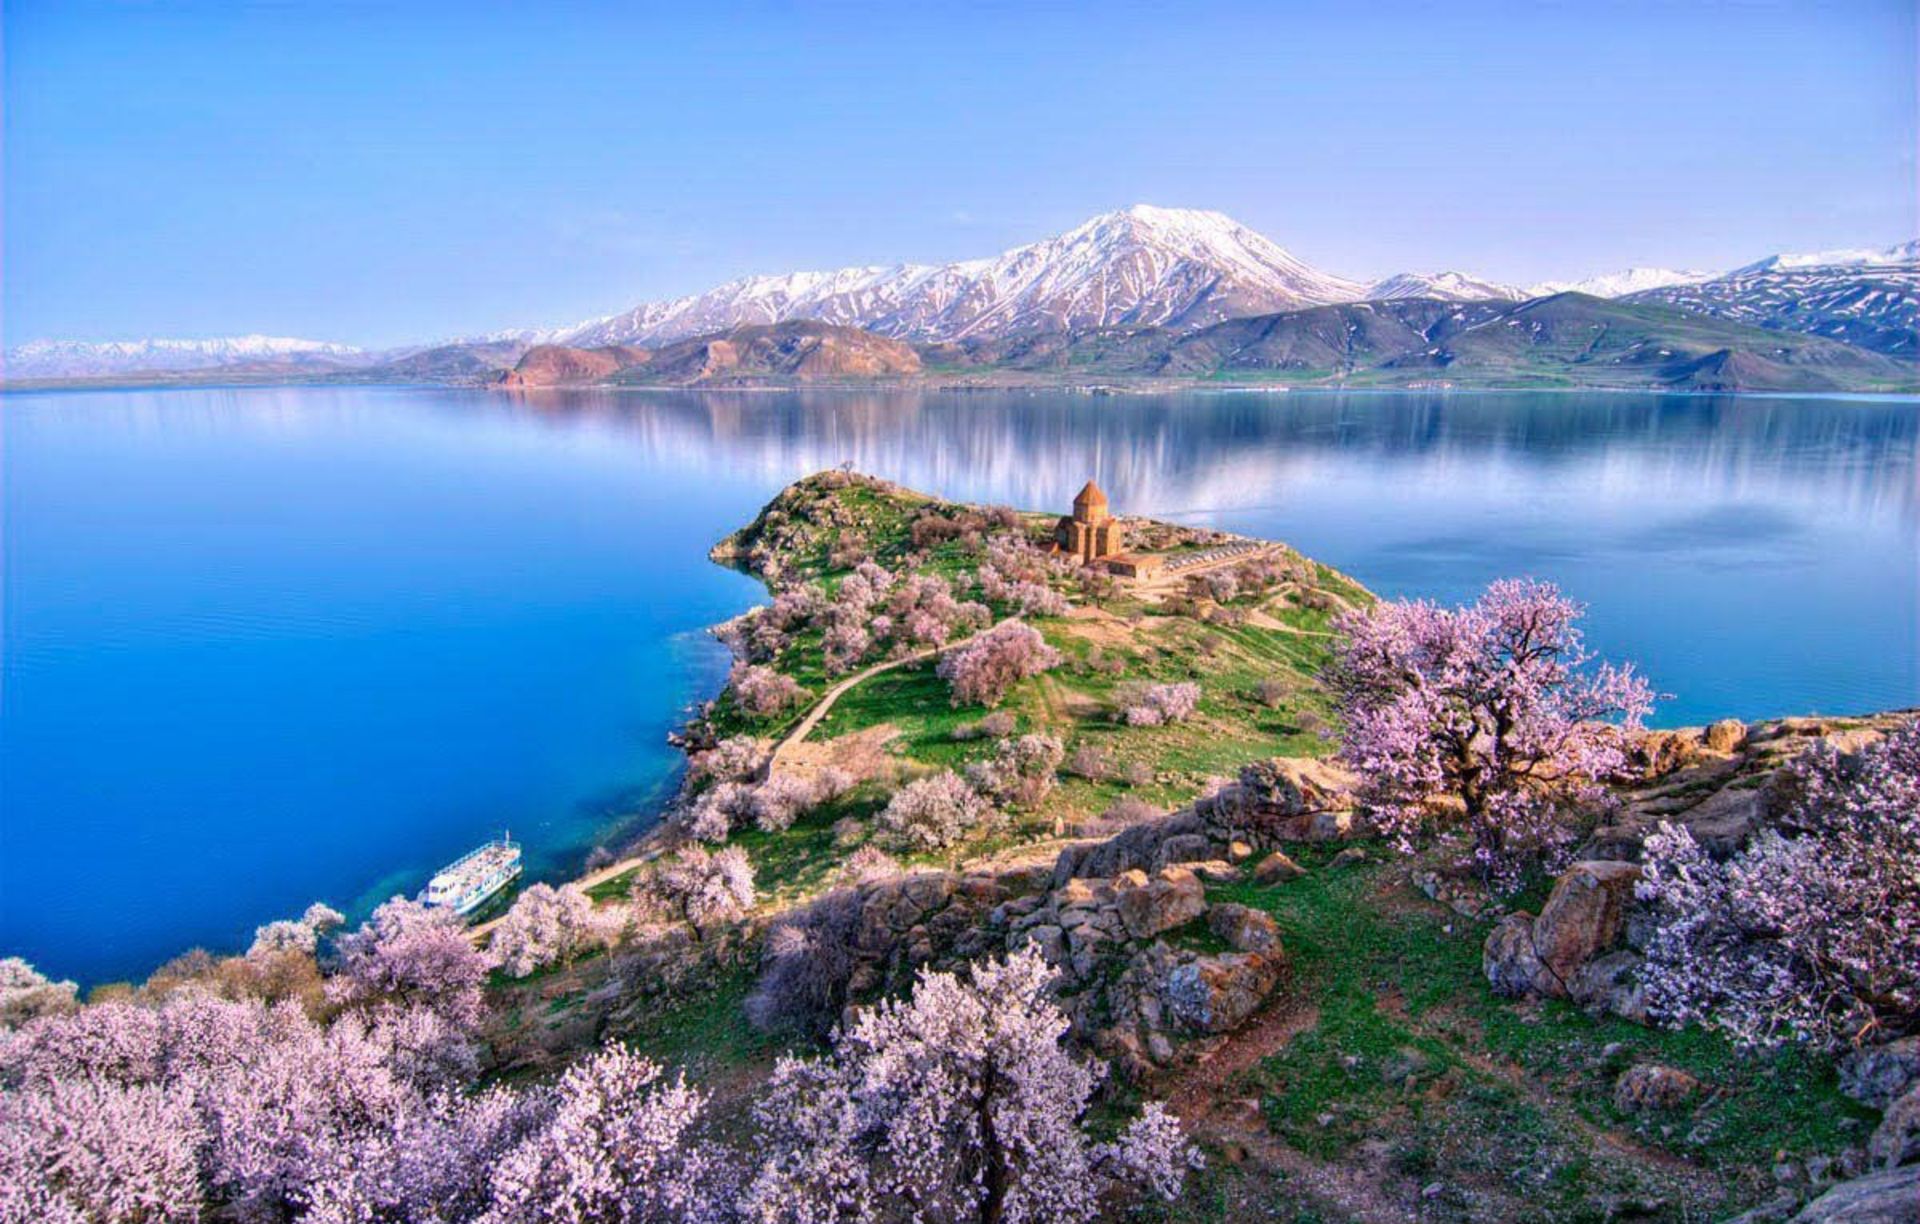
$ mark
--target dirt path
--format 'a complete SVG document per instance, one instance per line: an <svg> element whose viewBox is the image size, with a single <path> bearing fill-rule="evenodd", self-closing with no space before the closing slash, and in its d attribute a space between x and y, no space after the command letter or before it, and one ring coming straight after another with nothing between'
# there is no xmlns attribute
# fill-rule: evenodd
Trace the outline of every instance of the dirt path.
<svg viewBox="0 0 1920 1224"><path fill-rule="evenodd" d="M862 682L884 672L930 659L948 651L962 648L999 625L995 625L963 639L943 644L871 666L842 680L829 690L799 724L775 746L769 758L768 773L773 774L791 759L790 749L802 743L831 710L840 697Z"/></svg>
<svg viewBox="0 0 1920 1224"><path fill-rule="evenodd" d="M1283 1049L1294 1037L1318 1023L1318 1011L1310 1005L1279 1006L1261 1015L1251 1026L1230 1036L1203 1063L1182 1076L1166 1102L1191 1132L1230 1152L1238 1148L1244 1161L1282 1181L1289 1198L1306 1195L1338 1209L1343 1218L1368 1224L1414 1224L1420 1214L1383 1192L1377 1172L1366 1167L1340 1165L1318 1160L1287 1145L1271 1133L1255 1099L1237 1098L1230 1090L1235 1079L1263 1059Z"/></svg>

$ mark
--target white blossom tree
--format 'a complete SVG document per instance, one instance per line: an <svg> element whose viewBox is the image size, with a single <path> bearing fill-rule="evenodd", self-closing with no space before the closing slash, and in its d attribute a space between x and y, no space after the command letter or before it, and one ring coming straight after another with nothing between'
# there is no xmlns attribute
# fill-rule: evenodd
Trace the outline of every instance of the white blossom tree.
<svg viewBox="0 0 1920 1224"><path fill-rule="evenodd" d="M1082 1123L1104 1067L1076 1058L1063 1044L1069 1021L1046 996L1054 974L1037 951L1028 947L1003 962L975 964L967 977L923 971L910 998L867 1009L835 1040L830 1058L781 1060L757 1113L762 1161L742 1204L750 1218L762 1221L866 1221L903 1214L915 1219L1015 1224L1091 1220L1102 1189L1118 1180L1172 1198L1193 1156L1177 1126L1160 1108L1150 1108L1113 1144L1094 1143Z"/></svg>

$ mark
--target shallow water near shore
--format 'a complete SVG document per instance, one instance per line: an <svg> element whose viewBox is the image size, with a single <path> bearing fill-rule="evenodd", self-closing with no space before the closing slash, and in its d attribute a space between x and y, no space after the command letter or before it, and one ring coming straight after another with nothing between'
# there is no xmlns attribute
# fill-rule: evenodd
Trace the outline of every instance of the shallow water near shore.
<svg viewBox="0 0 1920 1224"><path fill-rule="evenodd" d="M1121 510L1282 539L1386 594L1460 601L1503 574L1548 577L1591 606L1589 645L1608 658L1635 660L1664 693L1660 725L1797 712L1849 713L1920 703L1920 403L1910 400L1551 394L1206 394L1094 397L1054 393L550 393L521 397L438 389L266 388L25 394L0 398L5 580L0 699L0 950L87 982L140 976L185 947L243 948L253 926L321 899L358 912L504 827L527 844L534 877L571 871L594 843L639 827L676 782L679 760L663 737L720 680L726 661L702 630L759 599L759 584L708 563L705 551L794 477L841 463L950 497L1059 508L1093 475Z"/></svg>

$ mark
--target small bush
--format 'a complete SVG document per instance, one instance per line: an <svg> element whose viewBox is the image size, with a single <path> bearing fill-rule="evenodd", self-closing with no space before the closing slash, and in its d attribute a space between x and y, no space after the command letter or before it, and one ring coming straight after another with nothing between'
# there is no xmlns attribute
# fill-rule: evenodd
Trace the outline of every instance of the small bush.
<svg viewBox="0 0 1920 1224"><path fill-rule="evenodd" d="M954 772L947 771L910 783L895 794L876 819L881 841L898 849L913 851L943 848L954 843L990 816L992 810L987 801Z"/></svg>

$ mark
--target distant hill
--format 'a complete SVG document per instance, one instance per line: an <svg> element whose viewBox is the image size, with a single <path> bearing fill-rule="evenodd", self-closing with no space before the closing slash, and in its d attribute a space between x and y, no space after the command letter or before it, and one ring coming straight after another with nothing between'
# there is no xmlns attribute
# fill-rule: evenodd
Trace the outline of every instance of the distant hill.
<svg viewBox="0 0 1920 1224"><path fill-rule="evenodd" d="M1880 252L1827 252L1806 256L1774 256L1701 283L1666 287L1633 294L1628 301L1666 305L1761 327L1816 335L1903 358L1920 356L1920 243L1909 243Z"/></svg>
<svg viewBox="0 0 1920 1224"><path fill-rule="evenodd" d="M734 384L770 380L805 382L906 377L922 373L920 354L910 345L855 328L799 320L768 326L751 326L668 344L656 349L614 345L587 348L543 344L527 350L513 370L499 374L495 384L508 389L591 385L611 382L686 385Z"/></svg>
<svg viewBox="0 0 1920 1224"><path fill-rule="evenodd" d="M1094 375L1268 380L1305 384L1332 381L1361 385L1588 386L1761 391L1914 388L1920 385L1920 368L1837 342L1770 331L1654 305L1621 302L1570 293L1519 303L1456 303L1425 299L1334 305L1231 321L1186 334L1163 329L1109 330L1070 337L1036 337L971 348L966 356L982 365Z"/></svg>
<svg viewBox="0 0 1920 1224"><path fill-rule="evenodd" d="M109 377L140 373L195 371L237 366L318 371L348 368L368 361L367 355L352 346L295 338L249 335L194 339L147 339L97 342L66 340L34 340L6 351L3 373L8 380Z"/></svg>

